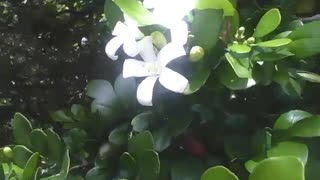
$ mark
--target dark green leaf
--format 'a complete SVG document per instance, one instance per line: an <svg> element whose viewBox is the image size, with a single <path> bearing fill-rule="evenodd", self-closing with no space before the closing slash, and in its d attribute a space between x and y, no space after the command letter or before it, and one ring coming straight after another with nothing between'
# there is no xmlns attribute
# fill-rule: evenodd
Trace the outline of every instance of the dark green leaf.
<svg viewBox="0 0 320 180"><path fill-rule="evenodd" d="M315 21L304 25L299 28L295 29L292 33L289 34L288 38L295 40L309 38L320 38L320 35L318 30L320 29L320 21Z"/></svg>
<svg viewBox="0 0 320 180"><path fill-rule="evenodd" d="M71 112L73 116L74 119L80 121L89 121L90 115L90 111L85 106L78 104L73 104L71 107Z"/></svg>
<svg viewBox="0 0 320 180"><path fill-rule="evenodd" d="M39 159L40 158L39 153L34 153L29 159L25 167L24 166L23 176L22 180L34 180L35 178L36 172L38 167Z"/></svg>
<svg viewBox="0 0 320 180"><path fill-rule="evenodd" d="M123 14L119 7L111 0L105 0L104 10L104 14L105 16L109 26L107 27L114 27L118 21L122 21L123 19Z"/></svg>
<svg viewBox="0 0 320 180"><path fill-rule="evenodd" d="M51 129L46 129L45 132L47 136L48 154L49 159L53 162L60 162L62 158L63 153L63 149L64 145L60 137Z"/></svg>
<svg viewBox="0 0 320 180"><path fill-rule="evenodd" d="M27 148L26 147L21 145L18 145L13 148L14 158L13 160L15 164L19 166L20 168L24 168L27 162L32 155L33 154L32 151L31 151Z"/></svg>
<svg viewBox="0 0 320 180"><path fill-rule="evenodd" d="M28 119L20 113L16 113L14 116L12 123L13 131L13 135L17 143L17 144L24 145L30 148L31 146L30 135L32 130L32 126Z"/></svg>
<svg viewBox="0 0 320 180"><path fill-rule="evenodd" d="M301 39L293 41L289 46L289 50L299 58L305 58L316 55L320 53L320 38L303 38L305 39Z"/></svg>
<svg viewBox="0 0 320 180"><path fill-rule="evenodd" d="M128 147L128 151L135 159L139 159L143 154L145 150L154 150L154 143L152 135L149 131L144 131L134 136L129 140Z"/></svg>
<svg viewBox="0 0 320 180"><path fill-rule="evenodd" d="M48 177L40 179L41 180L62 180L67 178L69 170L70 164L69 150L66 150L65 154L64 155L62 163L61 168L58 174Z"/></svg>
<svg viewBox="0 0 320 180"><path fill-rule="evenodd" d="M204 171L204 166L200 160L192 158L185 158L184 160L173 162L171 170L171 179L174 180L198 180L202 177L201 176Z"/></svg>
<svg viewBox="0 0 320 180"><path fill-rule="evenodd" d="M31 143L36 152L38 152L42 155L47 155L47 135L42 131L44 130L39 129L35 129L31 132L30 139L31 139Z"/></svg>
<svg viewBox="0 0 320 180"><path fill-rule="evenodd" d="M50 112L50 116L54 121L59 122L66 123L70 123L74 122L71 115L72 115L69 111L69 114L67 110L56 110L58 111Z"/></svg>
<svg viewBox="0 0 320 180"><path fill-rule="evenodd" d="M156 130L152 133L154 141L155 149L157 152L161 152L168 148L171 144L171 136L170 136L167 128L161 128Z"/></svg>
<svg viewBox="0 0 320 180"><path fill-rule="evenodd" d="M129 133L129 124L124 124L120 126L111 131L108 138L110 142L116 145L120 145L119 146L127 143L128 141L129 135L128 137Z"/></svg>
<svg viewBox="0 0 320 180"><path fill-rule="evenodd" d="M182 134L188 128L192 121L192 118L188 115L186 115L182 117L171 117L168 122L168 131L172 137L177 136Z"/></svg>
<svg viewBox="0 0 320 180"><path fill-rule="evenodd" d="M156 180L159 175L160 171L160 162L158 154L154 151L150 150L145 150L141 156L138 161L139 171L139 179L144 180Z"/></svg>
<svg viewBox="0 0 320 180"><path fill-rule="evenodd" d="M91 169L87 172L85 179L88 180L110 180L112 179L112 175L108 170L104 168L95 167Z"/></svg>
<svg viewBox="0 0 320 180"><path fill-rule="evenodd" d="M237 135L229 135L224 138L224 143L225 151L228 156L230 160L237 159L246 159L249 157L250 151L250 141L249 137L245 136Z"/></svg>
<svg viewBox="0 0 320 180"><path fill-rule="evenodd" d="M137 132L141 132L148 129L151 123L155 118L152 112L151 111L147 111L149 112L146 112L136 115L131 122L132 128L133 126L133 130Z"/></svg>
<svg viewBox="0 0 320 180"><path fill-rule="evenodd" d="M253 36L256 37L260 38L274 31L279 25L281 21L281 15L279 11L279 10L274 8L274 9L269 10L268 12L264 14L257 25L254 33Z"/></svg>
<svg viewBox="0 0 320 180"><path fill-rule="evenodd" d="M284 130L288 129L301 120L306 119L304 118L310 117L313 115L309 113L304 111L298 110L293 110L291 111L290 111L281 115L276 121L273 127L274 130Z"/></svg>
<svg viewBox="0 0 320 180"><path fill-rule="evenodd" d="M108 106L112 105L116 98L116 96L114 90L112 86L108 81L104 80L90 80L87 86L87 90L86 94L91 97L95 99L96 99L97 103L102 104Z"/></svg>
<svg viewBox="0 0 320 180"><path fill-rule="evenodd" d="M238 177L228 169L222 166L218 166L210 168L209 169L205 171L205 173L201 176L201 180L216 180L214 179L221 180L238 180Z"/></svg>
<svg viewBox="0 0 320 180"><path fill-rule="evenodd" d="M121 155L120 159L120 163L121 173L120 171L121 176L128 177L126 178L131 178L136 174L137 170L137 163L136 161L129 153L125 152Z"/></svg>
<svg viewBox="0 0 320 180"><path fill-rule="evenodd" d="M241 78L251 78L252 76L252 72L251 68L244 67L241 63L240 61L243 59L241 59L239 60L234 58L231 54L227 53L226 52L225 56L229 63L232 67L234 71L240 79Z"/></svg>
<svg viewBox="0 0 320 180"><path fill-rule="evenodd" d="M127 78L123 78L122 74L120 74L117 78L114 85L115 92L118 97L126 108L130 108L134 107L135 103L137 102L136 93L137 85L136 80L132 77Z"/></svg>
<svg viewBox="0 0 320 180"><path fill-rule="evenodd" d="M275 61L283 59L291 56L295 54L289 53L290 54L285 54L278 52L267 52L265 53L261 53L256 56L257 60L255 61Z"/></svg>
<svg viewBox="0 0 320 180"><path fill-rule="evenodd" d="M68 132L64 134L63 138L64 142L70 151L74 153L79 153L82 149L85 143L86 143L87 137L87 132L82 129L76 128L74 128L68 131Z"/></svg>

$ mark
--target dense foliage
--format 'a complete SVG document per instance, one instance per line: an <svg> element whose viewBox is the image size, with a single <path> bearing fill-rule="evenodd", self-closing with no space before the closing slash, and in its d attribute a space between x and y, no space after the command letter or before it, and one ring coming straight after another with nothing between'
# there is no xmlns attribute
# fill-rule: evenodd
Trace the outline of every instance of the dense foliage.
<svg viewBox="0 0 320 180"><path fill-rule="evenodd" d="M320 3L314 0L299 1L295 0L183 0L68 0L2 0L0 4L0 112L1 118L0 179L11 180L15 179L30 180L34 179L51 180L101 180L158 180L235 180L239 179L260 180L319 180L320 157L318 151L320 144L320 114L319 105L320 75L319 62L320 48L319 19Z"/></svg>

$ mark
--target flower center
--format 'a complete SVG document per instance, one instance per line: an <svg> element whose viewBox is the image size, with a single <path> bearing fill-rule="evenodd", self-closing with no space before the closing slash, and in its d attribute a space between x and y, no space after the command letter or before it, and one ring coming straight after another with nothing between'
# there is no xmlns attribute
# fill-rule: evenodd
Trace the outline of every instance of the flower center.
<svg viewBox="0 0 320 180"><path fill-rule="evenodd" d="M146 62L145 64L145 68L153 75L158 75L160 74L162 69L160 65L156 62Z"/></svg>

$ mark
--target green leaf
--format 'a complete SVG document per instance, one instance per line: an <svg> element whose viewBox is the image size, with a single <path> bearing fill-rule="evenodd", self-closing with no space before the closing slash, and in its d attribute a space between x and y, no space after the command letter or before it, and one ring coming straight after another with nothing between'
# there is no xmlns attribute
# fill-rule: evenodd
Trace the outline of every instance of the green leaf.
<svg viewBox="0 0 320 180"><path fill-rule="evenodd" d="M20 145L18 145L14 147L13 150L14 157L13 162L21 168L24 168L27 162L32 155L33 154L32 151L30 151L27 147Z"/></svg>
<svg viewBox="0 0 320 180"><path fill-rule="evenodd" d="M256 61L275 61L279 60L284 59L293 55L295 54L289 53L273 52L264 52L266 53L261 53L256 56Z"/></svg>
<svg viewBox="0 0 320 180"><path fill-rule="evenodd" d="M227 0L213 0L215 1L209 0L197 0L196 3L195 7L198 9L202 10L205 9L223 9L224 15L225 16L233 16L235 9L234 9L232 4Z"/></svg>
<svg viewBox="0 0 320 180"><path fill-rule="evenodd" d="M282 90L287 94L293 97L297 97L301 98L302 90L302 84L298 81L292 78L289 78L289 79L286 83L282 84L281 85Z"/></svg>
<svg viewBox="0 0 320 180"><path fill-rule="evenodd" d="M302 71L298 70L300 71L296 71L295 74L299 75L297 76L304 80L315 83L320 83L320 76L319 74L311 73L313 72Z"/></svg>
<svg viewBox="0 0 320 180"><path fill-rule="evenodd" d="M41 180L60 180L60 179L62 180L67 178L69 170L70 164L69 150L65 150L67 151L64 154L64 155L62 163L61 168L58 174L48 177L44 178L39 179Z"/></svg>
<svg viewBox="0 0 320 180"><path fill-rule="evenodd" d="M249 160L247 161L246 161L244 165L246 169L249 173L252 173L254 169L254 168L260 163L253 160Z"/></svg>
<svg viewBox="0 0 320 180"><path fill-rule="evenodd" d="M190 125L192 121L192 118L188 115L187 114L181 117L180 116L176 117L171 117L168 122L168 131L170 135L174 137L177 136L178 136L185 132L185 131Z"/></svg>
<svg viewBox="0 0 320 180"><path fill-rule="evenodd" d="M28 147L31 147L30 135L32 130L32 126L28 119L20 113L16 113L14 116L12 123L13 131L13 135L17 143L17 144L24 145Z"/></svg>
<svg viewBox="0 0 320 180"><path fill-rule="evenodd" d="M137 171L137 163L136 161L129 153L125 152L120 156L120 163L121 175L125 177L130 178L134 177ZM125 173L125 174L122 173L126 172Z"/></svg>
<svg viewBox="0 0 320 180"><path fill-rule="evenodd" d="M268 41L261 42L256 44L257 46L264 47L270 47L270 48L274 47L278 47L286 45L290 43L291 41L292 43L292 40L287 38L282 38L284 39L276 39Z"/></svg>
<svg viewBox="0 0 320 180"><path fill-rule="evenodd" d="M65 144L71 152L75 153L79 153L83 148L87 140L87 132L82 129L77 128L73 128L64 134L63 139L63 140Z"/></svg>
<svg viewBox="0 0 320 180"><path fill-rule="evenodd" d="M112 86L109 81L103 80L90 80L87 86L87 90L86 94L91 97L95 99L97 103L102 104L107 106L111 106L114 102L116 98L116 95Z"/></svg>
<svg viewBox="0 0 320 180"><path fill-rule="evenodd" d="M264 14L257 25L254 33L253 36L256 37L260 38L274 31L279 25L281 21L281 15L278 9L275 8L268 11L268 12Z"/></svg>
<svg viewBox="0 0 320 180"><path fill-rule="evenodd" d="M116 145L123 145L127 143L128 142L129 134L129 124L124 124L120 126L111 131L108 138L110 142Z"/></svg>
<svg viewBox="0 0 320 180"><path fill-rule="evenodd" d="M310 116L312 117L308 117L294 124L288 131L289 131L289 135L299 137L319 137L320 135L320 116Z"/></svg>
<svg viewBox="0 0 320 180"><path fill-rule="evenodd" d="M251 141L252 152L253 154L258 156L260 155L265 156L267 151L271 146L271 141L272 135L268 132L265 130L259 130L252 136Z"/></svg>
<svg viewBox="0 0 320 180"><path fill-rule="evenodd" d="M39 153L34 153L29 159L25 167L24 166L23 176L22 180L31 180L35 179L36 172L38 167L39 159L40 158Z"/></svg>
<svg viewBox="0 0 320 180"><path fill-rule="evenodd" d="M273 127L274 130L285 130L290 128L295 124L300 121L304 119L312 116L313 115L309 113L304 111L298 110L294 110L290 111L281 115L276 121Z"/></svg>
<svg viewBox="0 0 320 180"><path fill-rule="evenodd" d="M201 69L198 69L192 72L195 72L189 81L189 83L185 90L184 89L184 94L188 95L193 93L199 90L206 82L210 75L211 71L211 69L209 68L205 68Z"/></svg>
<svg viewBox="0 0 320 180"><path fill-rule="evenodd" d="M274 36L272 39L278 39L287 38L292 31L285 31L283 32L282 32Z"/></svg>
<svg viewBox="0 0 320 180"><path fill-rule="evenodd" d="M230 53L226 53L225 56L229 63L232 67L234 71L240 79L241 78L251 78L252 76L252 71L250 67L250 69L246 67L245 67L239 62L240 60L234 58Z"/></svg>
<svg viewBox="0 0 320 180"><path fill-rule="evenodd" d="M108 23L108 27L114 27L118 21L122 21L123 19L123 14L119 7L111 0L105 0L104 10L104 14Z"/></svg>
<svg viewBox="0 0 320 180"><path fill-rule="evenodd" d="M47 135L42 131L44 130L38 129L34 129L31 133L30 137L31 139L31 143L34 149L42 155L47 155Z"/></svg>
<svg viewBox="0 0 320 180"><path fill-rule="evenodd" d="M63 149L64 145L61 139L57 133L55 133L52 129L49 129L45 130L46 138L47 136L48 154L48 158L53 162L60 162L62 158L63 153Z"/></svg>
<svg viewBox="0 0 320 180"><path fill-rule="evenodd" d="M108 172L108 169L96 167L95 167L91 169L87 172L85 179L88 180L107 180L112 179L112 173Z"/></svg>
<svg viewBox="0 0 320 180"><path fill-rule="evenodd" d="M269 150L268 149L267 156L270 157L274 157L289 156L293 156L299 159L305 164L307 163L308 155L308 148L305 144L293 142L287 141L289 142L281 142L273 147Z"/></svg>
<svg viewBox="0 0 320 180"><path fill-rule="evenodd" d="M69 112L67 111L69 110L58 110L56 111L50 112L50 116L54 121L59 122L66 123L70 123L74 122L71 115L73 115Z"/></svg>
<svg viewBox="0 0 320 180"><path fill-rule="evenodd" d="M152 133L154 141L155 149L157 152L161 152L168 148L171 144L171 137L169 133L167 128L161 128L156 130Z"/></svg>
<svg viewBox="0 0 320 180"><path fill-rule="evenodd" d="M288 156L290 157L284 156L286 157L275 157L266 159L262 161L254 168L253 172L249 175L249 180L281 180L304 180L304 167L302 162L298 159L294 157Z"/></svg>
<svg viewBox="0 0 320 180"><path fill-rule="evenodd" d="M90 119L90 111L85 106L78 104L73 104L71 107L71 112L73 116L73 117L75 120L84 122L85 121L89 121Z"/></svg>
<svg viewBox="0 0 320 180"><path fill-rule="evenodd" d="M318 30L320 29L320 21L313 21L315 22L308 23L304 25L299 28L295 29L292 33L289 34L288 38L295 40L309 38L320 38L320 35Z"/></svg>
<svg viewBox="0 0 320 180"><path fill-rule="evenodd" d="M155 151L151 150L145 150L141 156L138 161L139 171L139 179L144 180L156 180L159 175L160 171L160 162L158 154Z"/></svg>
<svg viewBox="0 0 320 180"><path fill-rule="evenodd" d="M205 173L201 176L201 180L234 180L238 180L238 177L232 172L228 169L222 166L217 166L215 167L209 168L209 169L205 171Z"/></svg>
<svg viewBox="0 0 320 180"><path fill-rule="evenodd" d="M129 16L133 19L139 24L137 25L144 26L154 24L156 23L156 21L152 13L145 8L144 7L139 1L135 0L113 0L113 2L115 2L122 11L124 13Z"/></svg>
<svg viewBox="0 0 320 180"><path fill-rule="evenodd" d="M144 131L134 136L129 140L128 147L128 152L136 159L137 159L142 156L145 150L154 150L154 143L152 135L149 131Z"/></svg>
<svg viewBox="0 0 320 180"><path fill-rule="evenodd" d="M147 130L151 123L154 119L155 118L152 112L151 111L147 111L147 112L142 113L135 116L131 122L131 124L133 128L134 131L139 132L143 132L141 131Z"/></svg>
<svg viewBox="0 0 320 180"><path fill-rule="evenodd" d="M230 89L234 90L238 90L250 88L256 84L256 82L255 80L250 78L251 79L243 78L239 78L234 71L230 66L231 65L223 64L220 70L219 71L219 78L221 83Z"/></svg>
<svg viewBox="0 0 320 180"><path fill-rule="evenodd" d="M293 41L289 46L289 51L299 58L305 58L310 57L316 55L320 53L320 38L303 38L305 39L301 39Z"/></svg>
<svg viewBox="0 0 320 180"><path fill-rule="evenodd" d="M195 12L194 19L192 23L192 28L191 32L194 36L193 42L194 47L196 45L202 47L205 51L207 53L215 46L219 38L221 27L222 29L223 15L223 11L221 10L207 9L203 10L196 10ZM214 1L209 1L212 2ZM205 28L202 27L207 27Z"/></svg>
<svg viewBox="0 0 320 180"><path fill-rule="evenodd" d="M186 158L183 160L173 162L171 170L171 179L174 180L198 180L200 179L202 174L204 171L204 167L201 161L197 159L193 158Z"/></svg>
<svg viewBox="0 0 320 180"><path fill-rule="evenodd" d="M135 78L131 77L127 78L123 78L122 74L120 74L117 78L114 85L115 92L118 97L121 101L124 106L128 109L134 107L137 101L136 94L137 84Z"/></svg>
<svg viewBox="0 0 320 180"><path fill-rule="evenodd" d="M251 47L248 46L243 44L233 44L229 46L228 45L228 49L229 49L234 52L239 54L248 53L251 51Z"/></svg>
<svg viewBox="0 0 320 180"><path fill-rule="evenodd" d="M250 152L250 139L246 136L240 135L236 134L238 135L229 135L225 136L224 141L224 147L225 151L228 156L230 160L237 159L248 159Z"/></svg>

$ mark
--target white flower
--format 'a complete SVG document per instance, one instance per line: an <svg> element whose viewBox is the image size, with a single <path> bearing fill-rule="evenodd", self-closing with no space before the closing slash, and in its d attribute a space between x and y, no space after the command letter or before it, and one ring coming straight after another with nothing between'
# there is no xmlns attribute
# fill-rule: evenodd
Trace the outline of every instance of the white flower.
<svg viewBox="0 0 320 180"><path fill-rule="evenodd" d="M117 60L119 58L116 54L117 50L123 45L123 49L126 54L132 57L136 56L139 52L140 50L136 40L138 40L144 37L144 35L138 28L136 24L133 20L129 19L125 14L125 23L118 21L112 33L113 37L107 44L105 48L105 51L109 58L113 60Z"/></svg>
<svg viewBox="0 0 320 180"><path fill-rule="evenodd" d="M154 16L158 22L158 23L163 25L169 28L174 25L177 21L179 21L191 11L194 7L196 0L144 0L143 3L144 7L148 9L153 9L153 12Z"/></svg>
<svg viewBox="0 0 320 180"><path fill-rule="evenodd" d="M140 104L147 106L152 106L152 102L153 90L155 84L158 78L161 84L166 88L172 91L179 93L183 93L188 84L188 80L182 75L166 67L168 63L177 58L186 55L186 52L183 46L187 42L188 32L187 25L181 21L180 25L175 26L178 29L171 29L172 42L171 42L166 45L156 55L156 49L154 48L151 36L147 36L140 41L139 43L141 51L139 53L143 60L144 61L140 61L135 59L126 59L123 65L123 78L132 77L146 77L141 83L138 87L137 92L137 98ZM179 28L182 32L178 33L177 32ZM180 36L184 34L184 37Z"/></svg>

